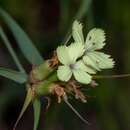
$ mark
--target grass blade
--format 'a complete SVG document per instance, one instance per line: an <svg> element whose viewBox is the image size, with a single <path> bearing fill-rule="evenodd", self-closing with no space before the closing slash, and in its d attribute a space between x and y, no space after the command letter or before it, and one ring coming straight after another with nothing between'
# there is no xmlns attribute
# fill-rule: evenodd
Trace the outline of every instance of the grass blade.
<svg viewBox="0 0 130 130"><path fill-rule="evenodd" d="M9 41L4 32L2 28L0 26L0 35L3 41L10 53L13 58L15 63L20 71L24 73L25 73L25 71L20 62L16 54L15 53L15 52L12 47Z"/></svg>
<svg viewBox="0 0 130 130"><path fill-rule="evenodd" d="M18 45L26 59L28 60L30 64L37 65L41 64L43 62L43 58L42 57L34 45L30 39L20 26L15 22L11 16L2 9L0 7L0 16L4 21L12 32L16 40Z"/></svg>
<svg viewBox="0 0 130 130"><path fill-rule="evenodd" d="M34 113L34 126L33 130L37 130L40 117L41 108L41 104L39 99L35 99L33 103Z"/></svg>
<svg viewBox="0 0 130 130"><path fill-rule="evenodd" d="M27 80L27 75L24 73L19 72L9 69L2 67L0 67L0 76L2 76L9 79L19 83L25 83Z"/></svg>

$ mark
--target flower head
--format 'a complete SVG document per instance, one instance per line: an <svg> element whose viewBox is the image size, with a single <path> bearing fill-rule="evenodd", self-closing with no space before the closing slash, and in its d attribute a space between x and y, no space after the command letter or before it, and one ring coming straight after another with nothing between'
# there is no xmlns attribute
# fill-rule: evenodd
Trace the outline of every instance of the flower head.
<svg viewBox="0 0 130 130"><path fill-rule="evenodd" d="M105 34L103 30L101 29L93 28L95 29L90 30L90 31L87 36L86 40L84 42L84 38L82 29L82 27L83 29L82 24L77 21L76 20L73 24L72 34L74 39L76 43L84 45L85 49L85 51L83 57L83 62L88 66L90 66L97 71L101 71L99 70L104 69L112 68L114 66L114 62L112 58L110 58L110 55L105 54L101 52L98 51L103 48L105 44Z"/></svg>
<svg viewBox="0 0 130 130"><path fill-rule="evenodd" d="M92 70L94 69L92 69L84 65L85 64L81 61L83 60L78 60L84 53L85 49L84 51L84 46L81 44L79 44L73 43L68 46L61 46L57 48L57 54L58 58L62 65L59 66L57 71L57 75L59 79L59 80L63 81L67 81L66 82L71 79L72 75L73 75L76 80L81 83L87 84L91 82L91 76L88 74L93 74L96 72Z"/></svg>

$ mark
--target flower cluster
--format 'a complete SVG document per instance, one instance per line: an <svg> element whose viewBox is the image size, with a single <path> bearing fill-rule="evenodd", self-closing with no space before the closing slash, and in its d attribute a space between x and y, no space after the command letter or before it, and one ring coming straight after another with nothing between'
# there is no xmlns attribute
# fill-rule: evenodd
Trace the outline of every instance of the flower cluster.
<svg viewBox="0 0 130 130"><path fill-rule="evenodd" d="M50 103L49 95L56 95L59 104L63 100L74 112L81 120L87 124L89 124L75 109L69 102L69 97L74 96L78 99L85 103L90 96L84 94L83 88L82 84L90 84L90 86L94 87L98 84L93 80L93 75L97 72L103 70L101 69L106 69L114 67L114 62L110 55L105 54L99 51L99 50L103 48L105 44L105 34L103 30L95 28L90 31L85 39L83 35L83 27L81 23L77 21L74 21L72 29L72 34L74 41L68 45L63 45L58 47L51 59L48 59L43 62L41 55L39 53L30 40L21 28L17 24L4 10L0 9L0 15L9 28L12 32L17 42L16 42L24 55L29 62L29 63L33 64L32 69L28 75L20 63L13 49L10 45L10 43L7 39L1 27L0 30L0 35L11 54L16 64L20 71L19 72L1 67L0 75L15 81L22 84L22 83L26 84L27 89L27 93L23 107L19 116L14 126L14 130L21 118L27 108L32 101L34 109L34 130L36 130L38 123L40 115L41 107L41 99L43 96L47 98L48 101L47 110ZM32 61L31 55L32 57L33 51L36 59ZM26 45L22 43L27 43L27 47ZM124 76L130 76L128 73L127 75ZM114 77L119 77L118 75Z"/></svg>
<svg viewBox="0 0 130 130"><path fill-rule="evenodd" d="M110 58L110 55L104 54L105 53L98 51L100 50L104 47L105 43L105 34L103 30L101 29L95 28L91 30L90 31L87 36L85 41L84 39L83 32L83 28L82 24L77 21L74 21L72 29L72 37L73 35L74 42L67 46L65 45L63 45L57 48L57 53L58 59L62 65L58 66L57 75L59 79L59 80L67 82L68 81L72 78L73 75L74 79L80 83L85 84L89 84L92 80L92 76L94 73L95 75L97 71L101 71L103 69L113 68L114 64L114 62L112 58Z"/></svg>

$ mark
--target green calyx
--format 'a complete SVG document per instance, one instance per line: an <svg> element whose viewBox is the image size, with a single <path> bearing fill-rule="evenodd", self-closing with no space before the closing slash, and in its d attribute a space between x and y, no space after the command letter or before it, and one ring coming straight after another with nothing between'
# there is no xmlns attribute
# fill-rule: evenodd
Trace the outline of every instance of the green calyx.
<svg viewBox="0 0 130 130"><path fill-rule="evenodd" d="M53 73L52 75L48 77L48 79L38 83L32 87L36 88L35 89L35 91L38 96L42 95L46 96L45 95L53 94L52 93L51 89L54 83L54 82L58 81L58 79L56 73Z"/></svg>
<svg viewBox="0 0 130 130"><path fill-rule="evenodd" d="M33 88L34 91L37 96L41 95L45 95L43 96L50 94L50 87L54 82L58 81L57 75L55 67L52 66L51 60L48 60L44 61L44 63L38 66L33 68L31 72L30 71L29 81L28 83L31 88Z"/></svg>
<svg viewBox="0 0 130 130"><path fill-rule="evenodd" d="M49 60L45 60L47 61L44 61L44 63L36 67L34 67L30 74L31 78L31 82L34 82L34 80L37 81L45 80L54 70L54 68L51 68L50 65Z"/></svg>

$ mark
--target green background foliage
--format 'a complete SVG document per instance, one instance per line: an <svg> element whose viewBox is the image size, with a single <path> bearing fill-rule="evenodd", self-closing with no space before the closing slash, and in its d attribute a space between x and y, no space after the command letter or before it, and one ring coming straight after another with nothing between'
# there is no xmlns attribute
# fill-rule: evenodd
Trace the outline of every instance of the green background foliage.
<svg viewBox="0 0 130 130"><path fill-rule="evenodd" d="M106 31L107 37L107 44L105 48L105 52L111 54L114 58L116 62L115 68L111 71L105 71L100 74L113 74L130 73L130 43L130 24L130 4L129 0L102 0L98 1L94 0L26 0L0 0L0 6L11 14L20 25L30 37L35 44L35 45L41 53L43 57L48 58L52 55L52 50L54 50L58 45L63 43L68 37L70 33L71 26L74 19L80 19L84 23L85 33L86 33L93 27L98 27L102 28ZM51 105L47 113L45 110L46 100L42 98L42 106L41 110L42 110L39 128L39 130L69 130L73 129L78 130L129 130L130 128L130 93L129 95L130 89L129 84L130 78L124 78L122 79L101 79L97 80L99 86L93 89L89 89L83 90L87 93L85 94L95 96L91 98L88 98L88 104L83 104L73 99L71 102L80 112L91 124L90 126L83 124L78 118L64 103L58 104L56 99L52 97ZM25 96L25 87L8 80L1 77L0 78L0 130L7 130L12 128L20 112ZM11 44L17 53L17 55L26 70L29 72L31 68L31 66L22 55L11 32L6 27L4 23L0 20L0 24L4 29L6 33ZM0 38L0 65L8 68L17 69L14 62L4 45L2 40ZM17 128L23 130L31 130L33 127L33 114L32 104L30 106L24 115ZM29 59L33 62L35 58L35 55L32 55L32 59ZM22 80L25 80L21 77L18 77Z"/></svg>

